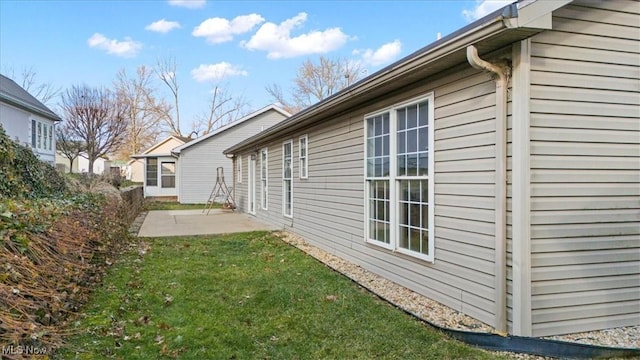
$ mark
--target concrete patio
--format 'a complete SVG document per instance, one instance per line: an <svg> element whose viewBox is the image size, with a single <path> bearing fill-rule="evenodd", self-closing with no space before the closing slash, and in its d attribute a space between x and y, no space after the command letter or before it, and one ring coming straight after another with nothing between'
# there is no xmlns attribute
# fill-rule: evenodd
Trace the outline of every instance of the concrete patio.
<svg viewBox="0 0 640 360"><path fill-rule="evenodd" d="M217 234L232 233L265 230L278 230L279 228L261 221L249 215L222 209L211 209L208 215L201 210L163 210L149 211L138 233L138 237L155 237L176 236Z"/></svg>

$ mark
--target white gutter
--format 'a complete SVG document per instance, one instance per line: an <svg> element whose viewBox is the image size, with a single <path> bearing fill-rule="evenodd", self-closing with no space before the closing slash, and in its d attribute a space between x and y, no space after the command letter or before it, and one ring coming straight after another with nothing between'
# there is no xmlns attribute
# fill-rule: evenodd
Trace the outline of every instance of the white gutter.
<svg viewBox="0 0 640 360"><path fill-rule="evenodd" d="M509 71L508 67L493 64L483 60L478 55L477 48L470 44L467 48L467 60L472 67L481 70L488 71L496 75L496 109L495 180L496 191L495 200L495 271L495 331L506 336L507 330L507 312L506 295L507 291L506 280L506 216L507 176L506 166L507 128L507 92Z"/></svg>

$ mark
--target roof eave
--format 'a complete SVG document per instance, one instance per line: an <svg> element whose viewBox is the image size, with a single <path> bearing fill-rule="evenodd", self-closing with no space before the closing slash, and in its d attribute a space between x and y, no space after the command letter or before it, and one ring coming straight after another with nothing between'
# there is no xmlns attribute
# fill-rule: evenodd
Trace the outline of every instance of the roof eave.
<svg viewBox="0 0 640 360"><path fill-rule="evenodd" d="M526 4L526 22L520 17L518 3L511 4L417 51L324 100L294 115L290 118L225 150L224 154L232 154L256 146L255 142L264 143L274 140L285 132L292 132L310 124L319 118L334 116L376 97L415 82L416 78L408 75L420 75L422 78L436 74L440 68L450 68L466 61L465 49L469 45L476 45L482 54L497 49L515 41L525 39L550 27L550 12L572 1L570 0L556 1L553 9L546 5L553 2L536 1Z"/></svg>
<svg viewBox="0 0 640 360"><path fill-rule="evenodd" d="M51 111L50 113L36 107L9 95L5 93L0 93L0 99L7 103L27 111L35 113L39 115L47 118L53 121L62 121L62 119L56 114Z"/></svg>

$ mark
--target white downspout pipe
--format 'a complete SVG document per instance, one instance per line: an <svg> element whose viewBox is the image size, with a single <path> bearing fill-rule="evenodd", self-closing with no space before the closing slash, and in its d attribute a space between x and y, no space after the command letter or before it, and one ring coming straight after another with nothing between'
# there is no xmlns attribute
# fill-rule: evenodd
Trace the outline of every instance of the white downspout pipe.
<svg viewBox="0 0 640 360"><path fill-rule="evenodd" d="M506 201L507 187L506 154L507 138L506 134L507 122L507 98L508 74L509 70L481 59L475 46L469 45L467 49L467 60L472 67L481 70L488 71L496 75L496 132L495 155L496 159L495 172L495 184L496 188L495 203L495 314L495 331L506 336L507 330L507 306L506 301L507 297L506 274Z"/></svg>

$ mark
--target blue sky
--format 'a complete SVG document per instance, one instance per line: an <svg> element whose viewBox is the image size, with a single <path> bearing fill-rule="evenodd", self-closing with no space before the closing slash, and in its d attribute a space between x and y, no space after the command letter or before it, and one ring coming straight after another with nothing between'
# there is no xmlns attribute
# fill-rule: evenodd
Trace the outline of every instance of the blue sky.
<svg viewBox="0 0 640 360"><path fill-rule="evenodd" d="M39 81L67 88L77 84L110 87L119 70L124 68L131 76L140 65L154 66L160 57L174 57L177 63L177 78L180 84L182 118L188 122L206 110L209 93L214 83L221 83L233 94L244 96L254 110L270 104L272 100L264 89L269 84L279 84L285 91L290 88L297 68L305 59L316 59L321 55L332 58L345 58L360 62L366 73L370 74L436 40L438 33L445 36L487 13L507 4L510 0L396 1L319 1L141 0L89 0L50 0L30 1L0 0L0 69L4 75L12 68L17 74L24 68L33 68Z"/></svg>

